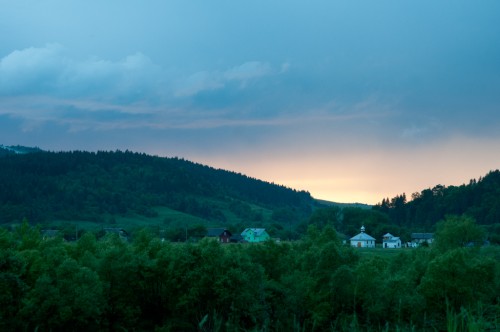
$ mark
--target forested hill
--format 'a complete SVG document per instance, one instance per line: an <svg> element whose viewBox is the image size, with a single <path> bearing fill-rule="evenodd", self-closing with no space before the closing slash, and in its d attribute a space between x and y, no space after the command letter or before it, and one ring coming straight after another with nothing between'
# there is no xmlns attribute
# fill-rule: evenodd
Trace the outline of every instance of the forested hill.
<svg viewBox="0 0 500 332"><path fill-rule="evenodd" d="M12 154L24 154L36 152L42 152L41 148L35 147L27 147L18 145L14 146L5 146L0 144L0 157L5 155Z"/></svg>
<svg viewBox="0 0 500 332"><path fill-rule="evenodd" d="M130 152L74 152L37 152L25 154L4 154L0 159L0 223L18 221L25 217L34 222L50 219L75 220L98 220L100 216L133 213L147 216L155 213L153 207L163 206L209 220L223 221L225 217L225 207L233 208L235 214L256 205L273 211L281 209L293 211L297 214L306 216L310 213L313 200L308 192L299 191L259 180L237 173L213 168L178 158L165 158Z"/></svg>
<svg viewBox="0 0 500 332"><path fill-rule="evenodd" d="M387 213L392 222L398 226L410 229L432 230L434 225L439 221L444 219L446 215L467 215L474 218L478 224L485 225L492 225L500 223L500 170L495 170L490 172L485 176L477 180L473 179L468 184L464 184L460 186L448 186L438 185L433 188L426 189L420 192L414 193L408 202L405 194L400 195L390 199L384 199L372 209Z"/></svg>

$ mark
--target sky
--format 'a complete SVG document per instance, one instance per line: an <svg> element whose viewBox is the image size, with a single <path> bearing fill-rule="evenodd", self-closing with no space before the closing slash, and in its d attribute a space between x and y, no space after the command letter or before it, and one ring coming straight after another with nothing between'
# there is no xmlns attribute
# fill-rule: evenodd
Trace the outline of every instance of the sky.
<svg viewBox="0 0 500 332"><path fill-rule="evenodd" d="M340 202L376 203L387 197L416 192L438 185L460 185L500 167L500 1L427 0L411 1L394 0L312 1L140 0L0 0L0 144L33 146L52 151L89 150L128 150L169 157L175 156L309 192L316 198Z"/></svg>

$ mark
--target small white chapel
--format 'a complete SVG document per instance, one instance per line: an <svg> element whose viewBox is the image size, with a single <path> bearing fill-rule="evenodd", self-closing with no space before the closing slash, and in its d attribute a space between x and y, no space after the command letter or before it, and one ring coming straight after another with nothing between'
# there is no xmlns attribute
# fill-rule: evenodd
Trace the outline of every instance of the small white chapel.
<svg viewBox="0 0 500 332"><path fill-rule="evenodd" d="M375 246L375 238L365 233L365 228L363 225L361 228L361 232L355 236L351 238L350 239L351 246L360 248L364 247L369 248L374 248Z"/></svg>

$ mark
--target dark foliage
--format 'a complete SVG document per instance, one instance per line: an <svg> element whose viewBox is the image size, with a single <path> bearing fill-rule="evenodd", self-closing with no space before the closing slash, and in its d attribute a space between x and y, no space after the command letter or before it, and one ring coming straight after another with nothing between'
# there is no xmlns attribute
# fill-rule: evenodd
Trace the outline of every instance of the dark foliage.
<svg viewBox="0 0 500 332"><path fill-rule="evenodd" d="M482 225L491 236L490 240L496 243L500 243L498 228L500 221L500 170L494 170L478 180L472 180L467 184L447 187L440 185L412 194L411 200L407 201L406 195L402 194L391 199L383 199L382 202L373 207L373 210L381 212L388 216L392 224L408 230L434 232L436 224L448 215L466 215L474 219L478 225Z"/></svg>
<svg viewBox="0 0 500 332"><path fill-rule="evenodd" d="M47 152L40 152L25 154L7 154L0 158L0 223L19 221L26 217L32 222L39 222L49 219L102 221L102 215L134 213L146 216L154 216L153 206L164 206L214 221L224 221L225 215L218 206L210 203L210 199L224 200L228 202L247 202L239 204L233 203L232 208L236 214L243 215L252 214L248 210L248 203L255 204L272 209L293 208L295 218L302 218L309 215L313 201L309 193L296 191L288 188L251 178L241 174L213 168L178 158L164 158L129 152L88 152L74 151L57 153ZM255 214L250 217L255 220L263 217Z"/></svg>
<svg viewBox="0 0 500 332"><path fill-rule="evenodd" d="M303 240L290 243L238 244L221 245L217 241L205 240L195 244L175 244L160 241L145 230L138 233L130 244L112 233L97 241L92 233L86 233L76 242L65 242L58 238L43 240L38 229L25 223L10 232L0 228L0 331L318 331L413 331L446 330L452 323L460 331L498 330L500 319L500 268L497 247L479 248L443 247L400 250L390 255L385 251L360 251L342 245L334 229L326 225L321 232L312 225ZM443 234L453 230L444 225Z"/></svg>

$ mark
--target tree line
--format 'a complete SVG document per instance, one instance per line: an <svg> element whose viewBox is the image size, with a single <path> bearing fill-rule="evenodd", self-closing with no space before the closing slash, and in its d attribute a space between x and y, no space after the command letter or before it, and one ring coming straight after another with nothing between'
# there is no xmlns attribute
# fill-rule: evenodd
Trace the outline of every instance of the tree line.
<svg viewBox="0 0 500 332"><path fill-rule="evenodd" d="M313 200L308 192L295 190L245 176L241 174L210 167L177 158L164 158L126 151L104 152L74 152L37 152L26 154L6 154L0 158L0 223L19 221L26 217L32 222L40 222L52 219L67 220L86 220L102 222L102 216L132 213L147 216L155 216L155 206L164 206L212 221L224 221L226 208L212 202L219 201L229 204L235 200L262 206L272 210L292 207L291 211L301 218L310 214Z"/></svg>
<svg viewBox="0 0 500 332"><path fill-rule="evenodd" d="M146 331L360 331L397 330L401 331L444 330L454 325L457 330L497 330L500 326L500 253L497 247L466 246L464 236L479 229L469 218L458 217L440 223L436 235L436 245L431 248L391 251L361 251L342 244L335 230L327 225L321 230L311 225L302 241L276 243L271 241L258 245L221 245L216 241L204 240L194 244L178 244L162 241L145 230L138 233L130 243L110 234L98 241L92 233L86 233L76 242L65 242L62 238L42 239L39 229L24 223L12 231L0 228L0 330L11 331L119 331L123 330ZM461 237L461 242L449 240Z"/></svg>
<svg viewBox="0 0 500 332"><path fill-rule="evenodd" d="M458 186L448 186L439 185L412 194L409 201L405 194L398 195L392 199L386 198L372 208L376 211L381 212L389 218L391 224L403 229L426 232L432 232L435 228L435 224L449 215L468 216L472 218L487 231L490 240L495 243L500 243L500 170L494 170L478 180L472 179L469 183Z"/></svg>
<svg viewBox="0 0 500 332"><path fill-rule="evenodd" d="M104 152L89 152L79 151L52 153L33 149L25 154L15 154L9 150L0 158L0 224L13 224L26 218L33 223L44 223L53 220L71 221L84 220L104 224L120 215L140 215L148 217L158 217L155 207L164 206L206 220L205 224L188 226L198 229L212 225L222 225L237 233L249 226L267 228L273 236L285 239L300 239L306 232L308 225L313 224L320 228L329 225L348 238L358 232L360 225L364 224L371 235L378 239L387 232L401 236L404 241L409 241L412 232L433 232L437 222L449 215L465 215L474 218L486 231L488 240L492 243L500 243L500 170L492 171L485 176L464 185L447 187L440 185L412 194L410 200L403 194L384 199L370 210L351 207L325 207L315 202L308 192L295 190L255 179L236 173L213 168L177 158L164 158L126 151ZM169 240L185 239L184 231L168 224ZM272 212L265 215L255 205ZM228 221L228 215L235 217Z"/></svg>

